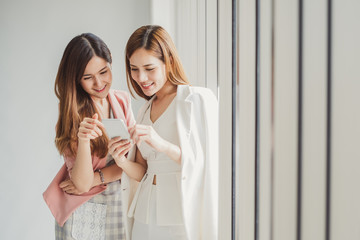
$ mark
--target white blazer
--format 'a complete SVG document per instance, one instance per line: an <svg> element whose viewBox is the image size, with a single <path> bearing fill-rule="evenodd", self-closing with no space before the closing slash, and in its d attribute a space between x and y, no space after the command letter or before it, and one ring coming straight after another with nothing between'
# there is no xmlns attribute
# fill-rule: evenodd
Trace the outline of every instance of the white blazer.
<svg viewBox="0 0 360 240"><path fill-rule="evenodd" d="M218 105L217 100L213 93L208 88L194 87L186 85L179 85L177 89L176 106L176 111L177 129L179 137L181 152L181 163L182 167L181 174L181 186L182 210L185 228L188 240L213 240L218 239L218 168L219 164L218 145ZM126 239L131 239L131 232L133 219L127 217L128 210L134 196L136 185L135 181L130 179L124 171L122 178L123 198L122 205L123 209L124 223L126 231ZM137 119L142 119L149 102L147 102L140 110ZM135 147L129 152L128 159L134 161L135 153Z"/></svg>

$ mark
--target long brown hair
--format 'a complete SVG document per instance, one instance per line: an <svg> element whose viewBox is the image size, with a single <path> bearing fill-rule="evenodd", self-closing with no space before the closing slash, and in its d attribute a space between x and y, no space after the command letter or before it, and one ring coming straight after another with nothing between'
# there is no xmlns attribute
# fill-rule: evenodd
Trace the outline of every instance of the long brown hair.
<svg viewBox="0 0 360 240"><path fill-rule="evenodd" d="M111 54L107 46L100 38L93 34L89 33L84 33L73 38L66 47L61 60L55 82L55 93L59 100L59 116L56 128L56 134L55 143L60 154L75 156L77 149L77 135L80 123L84 117L92 117L95 112L99 114L92 100L88 93L84 91L80 84L80 81L83 75L88 62L95 56L102 58L111 64L112 62ZM103 135L91 141L91 153L101 157L105 157L107 153L107 147L108 141L106 136Z"/></svg>
<svg viewBox="0 0 360 240"><path fill-rule="evenodd" d="M141 97L149 100L152 96L146 96L143 92L140 87L131 76L131 71L129 59L136 50L142 48L152 52L154 56L161 60L165 64L166 70L166 77L172 84L177 85L184 85L189 84L182 65L180 60L178 56L176 48L170 36L161 26L153 25L147 25L139 28L131 35L127 43L125 55L126 69L127 83L131 93L133 97L134 95L132 89Z"/></svg>

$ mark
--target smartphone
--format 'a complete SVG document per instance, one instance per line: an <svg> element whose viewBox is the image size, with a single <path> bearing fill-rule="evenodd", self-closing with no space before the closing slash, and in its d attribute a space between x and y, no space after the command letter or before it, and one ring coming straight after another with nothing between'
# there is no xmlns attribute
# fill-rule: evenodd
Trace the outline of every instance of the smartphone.
<svg viewBox="0 0 360 240"><path fill-rule="evenodd" d="M128 129L126 125L122 119L103 119L102 122L104 125L106 133L110 139L120 136L123 139L130 139L130 135L128 131Z"/></svg>

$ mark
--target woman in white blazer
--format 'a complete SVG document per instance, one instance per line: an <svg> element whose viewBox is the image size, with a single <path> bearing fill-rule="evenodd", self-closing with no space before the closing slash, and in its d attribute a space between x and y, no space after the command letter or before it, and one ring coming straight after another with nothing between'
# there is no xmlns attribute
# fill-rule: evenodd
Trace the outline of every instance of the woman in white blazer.
<svg viewBox="0 0 360 240"><path fill-rule="evenodd" d="M124 171L123 178L124 190L131 191L127 176L140 182L132 199L125 202L129 218L134 218L132 233L132 240L160 239L187 239L191 240L204 239L209 240L218 239L218 108L216 97L209 89L189 86L175 47L168 33L160 26L149 25L141 27L134 32L129 39L126 48L126 66L128 86L147 101L139 112L136 125L129 129L133 141L136 145L126 158L123 153L125 147L118 137L109 142L109 150L116 162Z"/></svg>

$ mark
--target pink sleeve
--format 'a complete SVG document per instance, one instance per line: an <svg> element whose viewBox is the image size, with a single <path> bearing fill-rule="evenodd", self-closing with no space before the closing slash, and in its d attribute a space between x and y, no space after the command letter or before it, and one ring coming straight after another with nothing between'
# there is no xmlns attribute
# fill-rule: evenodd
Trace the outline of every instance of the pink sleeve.
<svg viewBox="0 0 360 240"><path fill-rule="evenodd" d="M135 125L136 122L134 116L131 105L131 99L130 94L127 94L127 98L126 99L128 103L127 105L127 109L125 111L125 115L127 123L128 128L129 127Z"/></svg>
<svg viewBox="0 0 360 240"><path fill-rule="evenodd" d="M71 178L70 172L73 167L73 166L75 162L75 157L71 157L64 155L63 157L66 167L67 170L70 178Z"/></svg>
<svg viewBox="0 0 360 240"><path fill-rule="evenodd" d="M127 126L129 127L135 125L136 122L132 111L131 102L131 98L129 93L124 91L117 90L116 92L115 90L115 95L121 106L122 106L126 122Z"/></svg>

